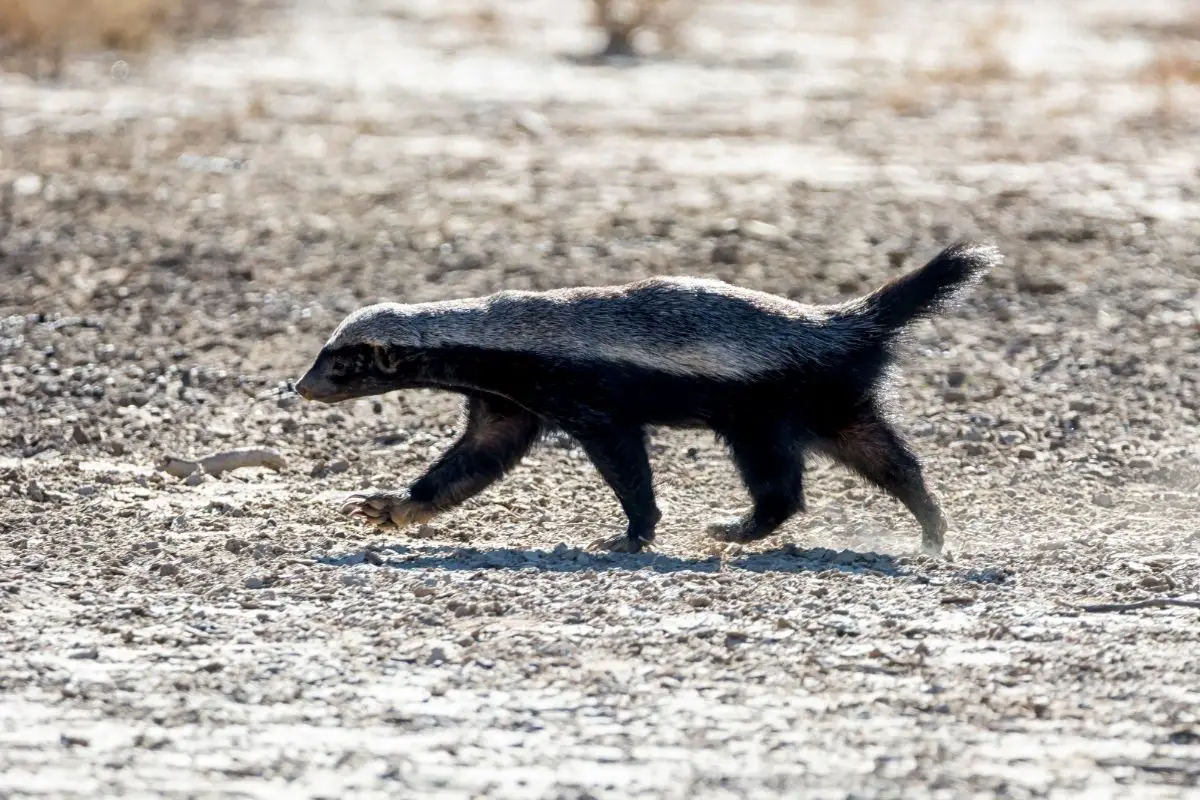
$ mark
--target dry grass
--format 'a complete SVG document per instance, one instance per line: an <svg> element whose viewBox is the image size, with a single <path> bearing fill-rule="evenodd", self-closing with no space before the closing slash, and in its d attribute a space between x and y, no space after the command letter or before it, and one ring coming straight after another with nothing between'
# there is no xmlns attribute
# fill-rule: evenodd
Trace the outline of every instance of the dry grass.
<svg viewBox="0 0 1200 800"><path fill-rule="evenodd" d="M884 88L881 100L898 116L928 116L936 106L936 99L949 93L960 98L979 98L991 85L1013 81L1017 76L1005 49L1005 43L1019 27L1019 21L1005 2L1000 2L988 16L964 27L958 39L959 47L947 53L947 60L936 66L922 65L918 56L924 53L920 45L911 53L902 72L902 80ZM870 0L859 0L870 8Z"/></svg>
<svg viewBox="0 0 1200 800"><path fill-rule="evenodd" d="M964 87L975 86L1012 79L1014 72L1003 45L1004 38L1016 30L1018 21L1006 3L998 3L994 12L985 19L967 28L963 33L961 52L953 62L942 67L925 71L928 80Z"/></svg>
<svg viewBox="0 0 1200 800"><path fill-rule="evenodd" d="M1200 48L1197 42L1177 42L1168 41L1159 43L1151 60L1142 70L1139 76L1141 80L1152 85L1156 91L1156 101L1152 116L1161 121L1174 120L1182 109L1176 98L1177 87L1186 85L1195 86L1200 85Z"/></svg>
<svg viewBox="0 0 1200 800"><path fill-rule="evenodd" d="M1175 97L1182 87L1200 86L1200 8L1171 24L1144 31L1154 46L1154 54L1137 76L1141 81L1154 87L1157 95L1156 105L1152 115L1158 122L1176 119L1181 111L1195 105L1190 98L1181 102ZM1189 94L1195 91L1188 89Z"/></svg>
<svg viewBox="0 0 1200 800"><path fill-rule="evenodd" d="M228 35L238 30L248 20L248 13L264 6L262 0L0 0L0 54L10 59L6 66L51 77L59 76L67 56L74 54L98 51L114 51L127 54L145 51L164 39Z"/></svg>
<svg viewBox="0 0 1200 800"><path fill-rule="evenodd" d="M1176 84L1200 84L1200 42L1163 42L1158 45L1154 57L1141 73L1142 80L1160 86Z"/></svg>
<svg viewBox="0 0 1200 800"><path fill-rule="evenodd" d="M635 38L643 32L653 35L657 41L659 48L664 51L678 50L682 45L681 32L683 25L696 9L700 0L612 0L592 0L592 23L606 33L607 40L601 56L636 56Z"/></svg>

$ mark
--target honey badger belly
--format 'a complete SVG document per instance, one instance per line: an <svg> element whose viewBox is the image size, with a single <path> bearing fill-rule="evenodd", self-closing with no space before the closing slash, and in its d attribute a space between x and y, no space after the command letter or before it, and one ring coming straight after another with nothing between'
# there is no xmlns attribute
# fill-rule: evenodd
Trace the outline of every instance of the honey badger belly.
<svg viewBox="0 0 1200 800"><path fill-rule="evenodd" d="M813 307L716 281L685 278L655 278L621 286L576 288L546 292L503 292L487 297L419 304L378 304L354 311L336 329L295 389L305 398L329 403L407 388L435 388L464 394L466 422L457 441L407 491L360 493L349 497L342 511L381 527L401 527L425 521L481 492L504 475L546 431L559 428L577 440L616 495L629 522L626 533L600 544L615 551L636 552L652 543L659 518L645 442L647 425L707 426L725 441L754 503L742 516L712 523L710 533L725 541L751 541L767 537L803 506L804 454L818 450L856 471L907 505L922 527L924 550L940 553L947 523L924 480L919 459L887 420L879 390L903 330L914 321L944 309L965 288L1001 259L994 247L961 242L943 250L925 266L849 303Z"/></svg>

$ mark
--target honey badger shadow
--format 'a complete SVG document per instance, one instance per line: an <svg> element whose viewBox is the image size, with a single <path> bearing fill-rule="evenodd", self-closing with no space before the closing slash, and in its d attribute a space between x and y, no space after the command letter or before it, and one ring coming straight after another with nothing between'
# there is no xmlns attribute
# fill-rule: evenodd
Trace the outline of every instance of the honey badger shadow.
<svg viewBox="0 0 1200 800"><path fill-rule="evenodd" d="M332 403L409 388L445 389L465 396L465 424L456 442L408 490L363 492L349 497L341 511L385 529L422 523L484 491L516 464L543 434L558 430L575 439L615 494L629 522L625 534L592 545L620 552L638 552L652 544L661 514L656 503L646 443L647 426L709 427L726 445L754 504L743 515L711 522L709 534L722 541L749 542L771 536L790 516L805 509L803 488L806 453L824 453L904 503L922 527L922 550L941 553L948 521L926 484L919 458L891 422L882 391L907 327L942 310L1002 258L991 245L961 242L944 249L927 264L856 300L817 307L708 279L654 278L620 286L588 287L541 292L507 291L485 297L420 304L377 304L354 311L335 330L295 389L306 399Z"/></svg>

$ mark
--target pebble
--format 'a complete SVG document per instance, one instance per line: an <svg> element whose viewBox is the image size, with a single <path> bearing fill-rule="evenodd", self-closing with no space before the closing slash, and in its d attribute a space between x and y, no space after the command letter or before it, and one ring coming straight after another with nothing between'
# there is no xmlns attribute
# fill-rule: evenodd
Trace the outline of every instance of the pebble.
<svg viewBox="0 0 1200 800"><path fill-rule="evenodd" d="M1017 448L1016 453L1017 457L1022 460L1035 460L1037 456L1037 452L1034 448L1027 446L1024 446Z"/></svg>
<svg viewBox="0 0 1200 800"><path fill-rule="evenodd" d="M178 566L170 562L165 562L160 564L157 571L160 576L170 576L177 575L180 570Z"/></svg>
<svg viewBox="0 0 1200 800"><path fill-rule="evenodd" d="M89 497L95 495L99 489L94 485L86 484L76 488L76 493L83 497Z"/></svg>
<svg viewBox="0 0 1200 800"><path fill-rule="evenodd" d="M1098 493L1093 496L1092 500L1093 504L1101 508L1110 509L1114 507L1114 501L1111 495L1106 493Z"/></svg>
<svg viewBox="0 0 1200 800"><path fill-rule="evenodd" d="M458 645L448 641L438 641L431 644L428 649L428 654L426 660L426 664L453 663L457 661L461 658L462 648Z"/></svg>
<svg viewBox="0 0 1200 800"><path fill-rule="evenodd" d="M255 590L264 588L266 584L264 578L253 575L246 578L244 582L245 588Z"/></svg>
<svg viewBox="0 0 1200 800"><path fill-rule="evenodd" d="M442 529L438 526L426 523L421 525L410 534L415 538L420 539L430 539L439 537L442 533Z"/></svg>
<svg viewBox="0 0 1200 800"><path fill-rule="evenodd" d="M328 462L318 462L310 472L310 477L314 477L318 478L345 473L350 470L351 466L347 460L343 459L335 459Z"/></svg>
<svg viewBox="0 0 1200 800"><path fill-rule="evenodd" d="M740 232L749 238L770 242L782 242L788 240L786 234L777 226L757 220L749 220L741 224L740 228Z"/></svg>
<svg viewBox="0 0 1200 800"><path fill-rule="evenodd" d="M98 649L94 646L75 650L68 654L68 659L81 660L93 660L98 658Z"/></svg>
<svg viewBox="0 0 1200 800"><path fill-rule="evenodd" d="M952 388L944 391L942 395L944 401L948 403L965 403L968 398L967 392L959 388Z"/></svg>
<svg viewBox="0 0 1200 800"><path fill-rule="evenodd" d="M736 242L723 242L714 246L711 255L711 261L715 264L736 264L740 263L740 256L739 247Z"/></svg>
<svg viewBox="0 0 1200 800"><path fill-rule="evenodd" d="M1021 443L1026 439L1025 434L1020 431L1014 430L1004 430L997 433L997 441L1001 444L1007 446Z"/></svg>
<svg viewBox="0 0 1200 800"><path fill-rule="evenodd" d="M225 549L230 552L236 554L240 552L249 545L246 541L236 538L228 538L225 543Z"/></svg>
<svg viewBox="0 0 1200 800"><path fill-rule="evenodd" d="M514 119L515 126L520 130L535 139L544 139L550 137L553 133L553 129L548 119L540 113L527 109L519 112Z"/></svg>

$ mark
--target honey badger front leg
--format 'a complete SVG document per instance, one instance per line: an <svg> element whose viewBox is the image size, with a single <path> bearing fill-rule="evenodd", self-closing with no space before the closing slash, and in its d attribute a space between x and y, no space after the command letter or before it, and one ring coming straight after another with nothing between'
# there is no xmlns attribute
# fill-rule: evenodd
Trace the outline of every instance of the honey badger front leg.
<svg viewBox="0 0 1200 800"><path fill-rule="evenodd" d="M465 404L467 422L458 440L418 479L405 490L356 493L347 498L341 512L383 529L401 528L422 523L476 495L498 480L527 453L540 432L540 422L537 417L513 403L500 397L469 397Z"/></svg>

